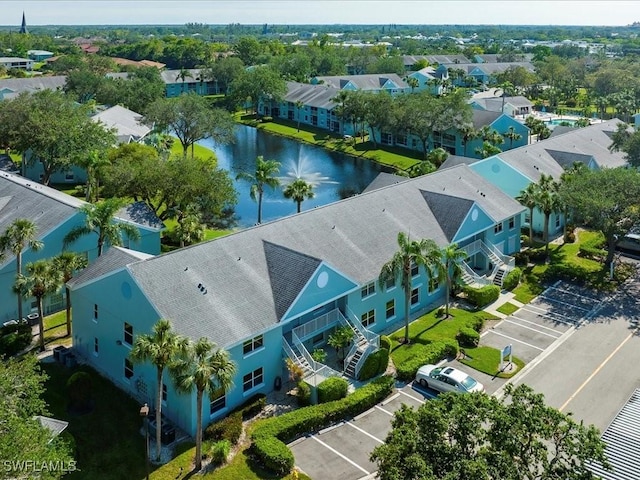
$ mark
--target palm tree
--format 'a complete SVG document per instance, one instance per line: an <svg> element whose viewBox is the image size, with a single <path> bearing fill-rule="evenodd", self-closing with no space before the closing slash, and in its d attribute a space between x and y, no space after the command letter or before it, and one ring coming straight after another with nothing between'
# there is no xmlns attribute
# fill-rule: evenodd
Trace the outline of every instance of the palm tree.
<svg viewBox="0 0 640 480"><path fill-rule="evenodd" d="M145 334L136 336L135 340L129 355L132 361L136 363L151 362L156 368L156 458L159 460L161 452L161 420L163 377L165 368L169 367L173 362L177 361L178 357L186 352L188 347L188 340L173 331L170 321L165 319L160 319L155 323L151 335Z"/></svg>
<svg viewBox="0 0 640 480"><path fill-rule="evenodd" d="M203 240L205 233L205 227L202 220L202 215L198 207L193 205L189 205L184 212L179 215L179 221L175 229L175 233L179 240L180 249L182 248L187 244L192 244Z"/></svg>
<svg viewBox="0 0 640 480"><path fill-rule="evenodd" d="M71 280L75 272L84 268L86 268L88 262L86 257L75 252L64 251L52 259L54 268L60 272L62 276L62 281L65 285L66 307L66 318L67 336L71 336L71 302L69 289L66 287L66 283Z"/></svg>
<svg viewBox="0 0 640 480"><path fill-rule="evenodd" d="M445 162L449 155L449 153L443 148L440 147L433 150L427 154L427 160L438 168Z"/></svg>
<svg viewBox="0 0 640 480"><path fill-rule="evenodd" d="M304 106L305 105L303 101L299 100L295 102L295 105L297 113L297 132L301 131L300 130L301 112L301 111Z"/></svg>
<svg viewBox="0 0 640 480"><path fill-rule="evenodd" d="M519 141L522 137L523 136L516 132L514 127L510 126L507 131L504 135L504 137L508 138L510 142L509 147L510 149L513 148L513 142L515 141Z"/></svg>
<svg viewBox="0 0 640 480"><path fill-rule="evenodd" d="M432 273L439 282L446 281L445 304L445 318L449 318L449 308L451 291L452 287L453 279L458 277L461 269L460 265L468 256L466 251L458 247L456 243L446 246L439 250L431 252L426 256Z"/></svg>
<svg viewBox="0 0 640 480"><path fill-rule="evenodd" d="M98 256L101 256L105 242L115 246L120 246L123 244L122 235L126 235L131 240L136 241L140 239L140 234L136 227L131 224L120 222L114 222L115 216L119 209L125 206L123 200L116 198L111 198L95 204L84 205L80 210L85 216L85 224L74 227L65 236L63 240L64 248L74 242L83 236L94 233L98 236L97 248L98 250Z"/></svg>
<svg viewBox="0 0 640 480"><path fill-rule="evenodd" d="M95 199L97 200L99 196L100 178L100 174L103 168L110 165L110 161L104 153L94 150L77 159L77 164L86 170L87 174L87 181L85 187L85 199L87 202L91 202Z"/></svg>
<svg viewBox="0 0 640 480"><path fill-rule="evenodd" d="M26 265L27 276L19 274L14 285L14 292L33 297L37 300L39 319L39 342L41 351L45 351L44 336L44 326L43 319L44 315L43 306L43 299L46 295L54 293L58 291L62 284L62 273L56 269L51 260L40 260Z"/></svg>
<svg viewBox="0 0 640 480"><path fill-rule="evenodd" d="M397 241L399 248L390 260L382 266L378 279L380 288L382 288L390 281L397 282L399 277L405 294L405 333L404 342L409 343L409 314L411 294L411 281L412 277L411 272L413 266L425 266L428 264L431 252L438 249L437 245L431 240L424 239L411 241L408 235L403 232L398 233Z"/></svg>
<svg viewBox="0 0 640 480"><path fill-rule="evenodd" d="M301 178L297 178L284 189L284 198L291 199L297 204L297 213L301 213L301 204L306 199L312 199L315 195L312 184Z"/></svg>
<svg viewBox="0 0 640 480"><path fill-rule="evenodd" d="M406 80L407 85L411 88L411 93L413 93L415 89L419 87L419 81L417 78L413 77L407 77Z"/></svg>
<svg viewBox="0 0 640 480"><path fill-rule="evenodd" d="M545 246L545 256L548 257L549 243L549 221L551 213L558 212L561 208L560 199L558 195L558 184L554 181L552 177L542 174L538 184L538 190L536 198L537 202L537 207L541 210L544 215L544 224L543 231Z"/></svg>
<svg viewBox="0 0 640 480"><path fill-rule="evenodd" d="M202 424L203 394L208 393L210 397L221 392L225 395L233 385L232 379L236 373L236 365L230 358L229 353L225 350L219 348L205 337L190 345L185 355L174 363L170 370L174 379L177 390L183 393L191 393L195 387L197 396L196 408L197 412L195 470L202 469Z"/></svg>
<svg viewBox="0 0 640 480"><path fill-rule="evenodd" d="M189 71L183 67L182 67L177 75L177 79L181 79L182 81L182 93L184 93L185 89L185 82L186 78L191 76Z"/></svg>
<svg viewBox="0 0 640 480"><path fill-rule="evenodd" d="M474 128L473 124L465 124L459 128L459 132L461 136L462 141L464 150L463 151L463 155L466 156L467 154L467 149L468 143L479 137L479 131Z"/></svg>
<svg viewBox="0 0 640 480"><path fill-rule="evenodd" d="M263 156L258 156L257 159L255 173L240 172L235 179L242 179L251 182L250 196L252 200L256 201L257 196L258 208L258 218L257 223L260 224L262 217L262 203L265 185L273 189L280 185L280 181L276 176L279 172L281 164L274 160L264 160Z"/></svg>
<svg viewBox="0 0 640 480"><path fill-rule="evenodd" d="M534 210L537 205L537 190L538 192L537 184L531 182L525 189L521 191L519 195L515 197L518 202L529 209L529 245L532 246L533 244L533 216Z"/></svg>
<svg viewBox="0 0 640 480"><path fill-rule="evenodd" d="M27 247L34 251L40 250L43 246L42 242L36 239L37 227L33 222L27 219L15 219L9 226L2 236L0 236L0 261L4 259L5 252L10 251L16 258L16 279L22 274L22 253ZM23 319L23 314L22 295L20 291L17 291L18 309L18 320Z"/></svg>

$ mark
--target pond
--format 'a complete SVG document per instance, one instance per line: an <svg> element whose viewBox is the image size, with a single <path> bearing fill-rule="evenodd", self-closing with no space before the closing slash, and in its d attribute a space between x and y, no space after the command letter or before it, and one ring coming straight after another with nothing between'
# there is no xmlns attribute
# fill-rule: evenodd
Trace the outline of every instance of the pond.
<svg viewBox="0 0 640 480"><path fill-rule="evenodd" d="M248 126L237 125L235 136L235 141L232 145L218 146L208 139L198 143L214 151L217 157L219 167L229 171L238 194L238 202L235 209L239 227L253 226L257 221L257 202L250 199L250 182L236 179L237 174L241 172L255 173L256 158L261 155L267 160L275 160L281 163L280 175L281 183L285 184L295 178L300 177L313 184L315 198L302 202L302 211L337 201L361 192L380 172L390 170L369 160L357 158L311 145L300 143L294 140L270 134ZM275 189L265 188L262 210L262 222L268 222L297 212L297 206L293 200L284 198L282 186Z"/></svg>

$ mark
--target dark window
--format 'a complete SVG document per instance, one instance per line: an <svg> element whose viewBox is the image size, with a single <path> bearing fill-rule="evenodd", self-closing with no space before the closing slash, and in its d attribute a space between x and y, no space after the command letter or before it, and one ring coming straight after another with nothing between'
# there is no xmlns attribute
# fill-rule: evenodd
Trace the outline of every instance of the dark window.
<svg viewBox="0 0 640 480"><path fill-rule="evenodd" d="M511 217L509 220L509 229L513 229L515 226L515 217Z"/></svg>
<svg viewBox="0 0 640 480"><path fill-rule="evenodd" d="M261 367L252 372L247 374L243 376L243 391L245 392L263 383L263 368Z"/></svg>
<svg viewBox="0 0 640 480"><path fill-rule="evenodd" d="M494 234L497 234L503 231L503 224L502 222L497 224L494 227Z"/></svg>
<svg viewBox="0 0 640 480"><path fill-rule="evenodd" d="M94 337L94 352L97 356L99 352L99 341L97 337Z"/></svg>
<svg viewBox="0 0 640 480"><path fill-rule="evenodd" d="M219 389L210 396L210 416L226 407L226 396L223 390Z"/></svg>
<svg viewBox="0 0 640 480"><path fill-rule="evenodd" d="M243 354L247 354L253 351L263 347L263 335L258 335L260 336L255 337L250 340L245 341L243 344Z"/></svg>
<svg viewBox="0 0 640 480"><path fill-rule="evenodd" d="M94 320L97 320L98 318L98 305L96 304L94 304Z"/></svg>
<svg viewBox="0 0 640 480"><path fill-rule="evenodd" d="M411 304L412 306L418 304L419 302L419 288L416 288L412 290L411 295Z"/></svg>
<svg viewBox="0 0 640 480"><path fill-rule="evenodd" d="M365 298L374 294L375 294L375 284L376 283L372 282L363 287L361 290L361 298Z"/></svg>
<svg viewBox="0 0 640 480"><path fill-rule="evenodd" d="M375 323L375 310L370 310L370 311L363 314L362 314L361 318L361 322L364 327L367 327L372 324Z"/></svg>
<svg viewBox="0 0 640 480"><path fill-rule="evenodd" d="M391 300L386 303L386 319L389 319L395 316L395 300Z"/></svg>
<svg viewBox="0 0 640 480"><path fill-rule="evenodd" d="M133 326L125 322L124 325L124 336L123 340L125 344L132 345L133 343Z"/></svg>
<svg viewBox="0 0 640 480"><path fill-rule="evenodd" d="M162 386L162 402L167 402L167 385L163 383Z"/></svg>
<svg viewBox="0 0 640 480"><path fill-rule="evenodd" d="M134 367L132 362L127 358L125 358L124 363L124 375L126 379L129 379L133 377L134 373Z"/></svg>
<svg viewBox="0 0 640 480"><path fill-rule="evenodd" d="M439 283L437 279L433 278L432 277L429 281L429 293L431 293L438 289L439 287Z"/></svg>
<svg viewBox="0 0 640 480"><path fill-rule="evenodd" d="M418 275L419 273L419 266L414 262L412 262L411 267L411 276L414 277Z"/></svg>
<svg viewBox="0 0 640 480"><path fill-rule="evenodd" d="M388 279L385 285L386 290L388 290L395 287L395 278L391 278L389 279Z"/></svg>

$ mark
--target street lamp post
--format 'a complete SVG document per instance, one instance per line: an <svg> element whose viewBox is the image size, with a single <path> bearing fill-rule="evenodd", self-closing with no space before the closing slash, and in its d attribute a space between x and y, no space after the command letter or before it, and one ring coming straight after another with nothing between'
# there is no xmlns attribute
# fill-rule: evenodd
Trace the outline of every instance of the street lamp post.
<svg viewBox="0 0 640 480"><path fill-rule="evenodd" d="M150 471L149 464L149 422L148 417L149 411L149 407L146 402L140 409L140 416L144 417L145 429L145 448L146 460L145 458L146 466L146 480L149 480L149 469Z"/></svg>

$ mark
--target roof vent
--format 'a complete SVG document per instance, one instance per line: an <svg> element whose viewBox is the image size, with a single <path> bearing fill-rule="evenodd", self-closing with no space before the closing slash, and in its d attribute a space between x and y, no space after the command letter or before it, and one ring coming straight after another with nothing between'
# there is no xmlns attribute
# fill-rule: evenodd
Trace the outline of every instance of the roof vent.
<svg viewBox="0 0 640 480"><path fill-rule="evenodd" d="M332 228L332 230L335 230L335 225L333 225Z"/></svg>
<svg viewBox="0 0 640 480"><path fill-rule="evenodd" d="M189 266L188 268L188 266L184 268L184 271L188 271Z"/></svg>
<svg viewBox="0 0 640 480"><path fill-rule="evenodd" d="M240 255L237 259L237 261L240 261L241 259Z"/></svg>
<svg viewBox="0 0 640 480"><path fill-rule="evenodd" d="M202 294L206 294L207 292L207 291L206 287L202 284L200 284L202 283L198 284L198 288Z"/></svg>

